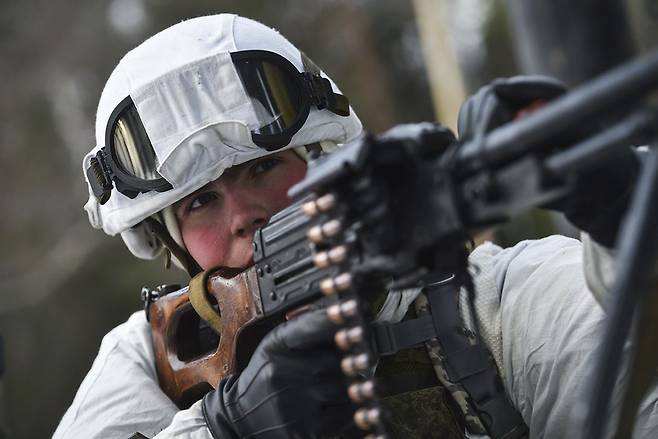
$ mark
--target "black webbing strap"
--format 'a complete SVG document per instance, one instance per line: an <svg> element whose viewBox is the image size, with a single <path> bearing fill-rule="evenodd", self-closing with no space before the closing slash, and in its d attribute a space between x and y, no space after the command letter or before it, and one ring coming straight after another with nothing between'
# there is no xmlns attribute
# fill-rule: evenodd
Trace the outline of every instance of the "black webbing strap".
<svg viewBox="0 0 658 439"><path fill-rule="evenodd" d="M385 356L392 355L401 350L421 346L429 339L436 337L436 333L432 316L428 315L420 318L412 319L393 324L375 324L372 328L372 332L377 351L380 356Z"/></svg>
<svg viewBox="0 0 658 439"><path fill-rule="evenodd" d="M430 286L425 289L430 305L432 317L438 340L446 357L445 364L450 381L459 383L470 397L470 402L484 425L491 439L519 439L528 437L528 429L521 416L509 400L505 392L503 384L490 353L479 339L474 344L465 332L459 311L459 285L455 282L447 282Z"/></svg>

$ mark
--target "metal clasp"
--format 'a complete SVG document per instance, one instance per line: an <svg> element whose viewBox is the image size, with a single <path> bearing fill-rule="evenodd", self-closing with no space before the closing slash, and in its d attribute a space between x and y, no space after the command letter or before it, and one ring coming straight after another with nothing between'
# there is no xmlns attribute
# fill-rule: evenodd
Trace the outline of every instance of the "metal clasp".
<svg viewBox="0 0 658 439"><path fill-rule="evenodd" d="M145 286L141 289L140 293L140 297L146 314L146 318L150 323L150 316L149 312L150 308L150 304L154 302L160 298L172 292L179 290L182 287L178 284L163 284L158 286L153 289Z"/></svg>

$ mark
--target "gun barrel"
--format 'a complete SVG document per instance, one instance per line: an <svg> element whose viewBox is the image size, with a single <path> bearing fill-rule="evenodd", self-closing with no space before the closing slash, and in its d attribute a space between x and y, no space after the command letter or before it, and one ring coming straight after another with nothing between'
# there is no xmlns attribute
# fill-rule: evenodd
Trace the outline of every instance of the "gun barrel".
<svg viewBox="0 0 658 439"><path fill-rule="evenodd" d="M486 165L495 166L537 147L541 141L600 115L640 97L653 88L658 87L658 50L645 56L619 66L575 88L570 92L523 118L494 130L481 140L476 139L463 144L456 153L459 173L464 176L473 174L483 165L477 156L486 157Z"/></svg>
<svg viewBox="0 0 658 439"><path fill-rule="evenodd" d="M594 168L612 156L623 147L631 145L641 145L650 142L656 134L656 125L658 125L658 115L651 111L644 110L631 114L622 121L609 127L593 136L588 138L564 151L557 153L551 157L547 158L544 164L546 171L555 175L575 173Z"/></svg>

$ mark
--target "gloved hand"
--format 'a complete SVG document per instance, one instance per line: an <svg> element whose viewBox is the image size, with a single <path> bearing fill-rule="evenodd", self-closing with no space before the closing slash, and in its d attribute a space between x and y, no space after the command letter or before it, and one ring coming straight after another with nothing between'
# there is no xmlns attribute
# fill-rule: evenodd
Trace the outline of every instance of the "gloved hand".
<svg viewBox="0 0 658 439"><path fill-rule="evenodd" d="M546 207L562 212L571 223L589 234L596 241L608 247L613 247L619 226L628 205L639 167L639 162L631 147L624 149L593 171L578 176L572 181L568 195ZM458 128L460 140L469 140L483 135L521 115L523 111L530 111L548 101L564 93L566 89L562 83L554 79L541 76L519 76L506 79L498 79L479 89L477 93L467 99L460 109L458 120ZM586 134L593 132L596 127L577 127L577 132L562 133L556 141L557 147L570 145Z"/></svg>
<svg viewBox="0 0 658 439"><path fill-rule="evenodd" d="M246 368L238 375L230 376L221 380L216 390L206 394L203 400L203 411L206 422L215 438L297 438L336 434L351 424L354 407L347 395L347 380L340 368L340 355L334 344L333 337L337 327L327 319L324 309L306 313L276 327L259 344Z"/></svg>
<svg viewBox="0 0 658 439"><path fill-rule="evenodd" d="M509 78L499 78L482 87L465 101L460 108L458 118L458 131L460 140L465 141L482 136L516 118L522 110L530 111L536 107L565 93L567 88L562 83L552 77L538 76L517 76Z"/></svg>

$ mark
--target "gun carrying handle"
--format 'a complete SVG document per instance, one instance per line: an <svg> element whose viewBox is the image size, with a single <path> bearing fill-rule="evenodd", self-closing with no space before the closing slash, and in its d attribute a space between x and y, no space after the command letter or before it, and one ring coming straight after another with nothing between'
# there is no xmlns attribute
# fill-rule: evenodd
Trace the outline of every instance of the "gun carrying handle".
<svg viewBox="0 0 658 439"><path fill-rule="evenodd" d="M222 330L221 311L218 311L214 308L209 299L210 294L207 288L209 277L222 269L220 267L216 267L202 272L193 277L190 281L189 286L189 299L192 306L202 319L206 321L216 334L221 335Z"/></svg>

